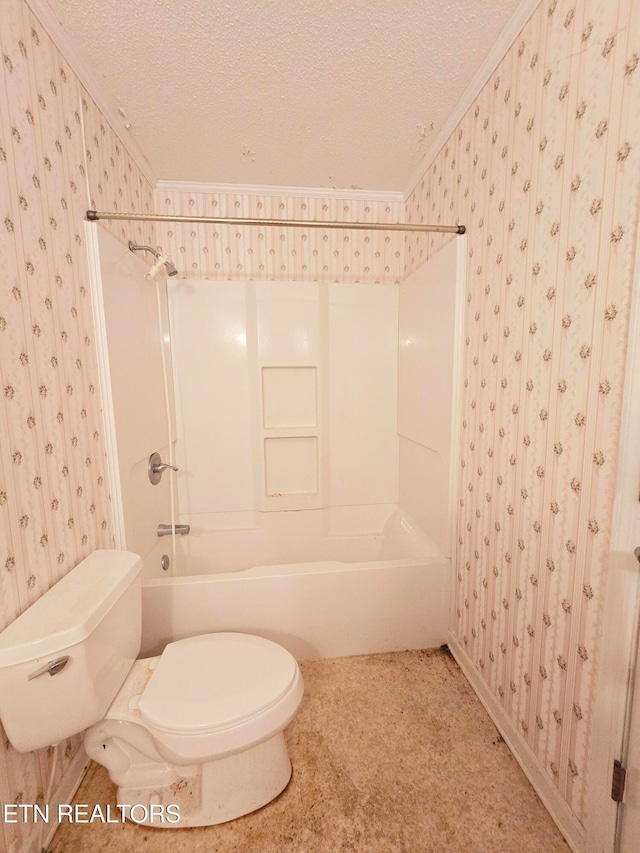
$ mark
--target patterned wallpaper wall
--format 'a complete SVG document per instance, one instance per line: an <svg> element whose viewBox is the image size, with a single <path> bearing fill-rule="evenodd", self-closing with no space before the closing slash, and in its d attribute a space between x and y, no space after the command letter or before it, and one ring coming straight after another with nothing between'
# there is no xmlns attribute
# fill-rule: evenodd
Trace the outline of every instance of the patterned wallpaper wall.
<svg viewBox="0 0 640 853"><path fill-rule="evenodd" d="M263 228L249 227L173 224L160 223L158 227L158 241L164 251L170 254L183 278L320 281L355 283L399 283L402 277L404 250L402 232L329 230L267 227ZM168 192L158 188L156 197L157 213L182 215L346 221L401 222L405 214L402 202L239 194Z"/></svg>
<svg viewBox="0 0 640 853"><path fill-rule="evenodd" d="M89 185L92 197L107 206L153 209L153 192L42 27L22 0L2 0L0 98L0 366L2 398L0 409L0 630L93 549L112 545L92 321L83 222ZM0 800L10 803L41 803L50 773L51 751L18 754L0 734ZM4 843L9 850L18 849L32 825L3 824ZM80 738L75 737L61 747L58 781L76 753ZM153 239L153 232L135 226L113 229L120 239Z"/></svg>
<svg viewBox="0 0 640 853"><path fill-rule="evenodd" d="M407 204L407 221L456 220L467 224L469 252L465 333L462 469L458 516L457 603L453 631L476 668L581 821L585 819L585 777L591 737L595 663L603 615L602 594L610 534L632 268L637 229L640 164L640 4L627 0L544 0L411 195ZM438 237L406 238L406 272L411 271L442 244Z"/></svg>
<svg viewBox="0 0 640 853"><path fill-rule="evenodd" d="M640 125L639 6L631 0L545 0L407 201L409 221L462 221L468 226L470 255L467 303L462 476L456 633L474 663L578 816L584 820L585 769L590 737L594 663L602 615L602 584L610 526L632 260L637 224ZM168 212L398 221L404 213L398 203L158 192L155 198L151 187L23 0L4 0L0 43L3 61L0 106L0 367L3 398L0 410L0 628L8 623L92 549L112 545L83 229L85 208ZM159 245L171 254L183 277L397 282L435 251L444 238L351 232L221 228L218 236L195 227L127 225L107 226L117 238ZM3 737L0 746L0 798L6 802L35 802L43 796L50 769L50 751L19 755ZM18 848L28 827L10 823L3 827L6 848ZM62 748L59 780L77 750L77 737Z"/></svg>

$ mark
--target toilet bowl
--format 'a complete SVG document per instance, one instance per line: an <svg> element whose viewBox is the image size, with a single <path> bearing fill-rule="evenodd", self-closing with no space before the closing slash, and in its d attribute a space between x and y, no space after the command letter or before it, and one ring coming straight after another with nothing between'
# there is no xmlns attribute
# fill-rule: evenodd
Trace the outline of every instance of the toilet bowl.
<svg viewBox="0 0 640 853"><path fill-rule="evenodd" d="M88 755L105 767L118 787L118 803L123 814L138 823L167 828L210 825L231 820L266 805L287 786L292 770L282 731L296 714L303 695L303 683L297 661L285 648L258 636L225 632L195 636L170 643L160 656L138 660L141 632L140 557L127 551L103 550L92 553L0 633L0 717L10 741L18 751L33 751L85 730L85 747Z"/></svg>
<svg viewBox="0 0 640 853"><path fill-rule="evenodd" d="M179 806L180 822L170 826L201 826L224 822L248 813L268 803L284 789L291 778L291 767L282 732L296 714L304 690L298 663L285 649L264 638L238 633L215 633L188 638L169 644L161 656L137 660L102 721L89 729L85 736L86 754L106 767L118 788L118 804L131 807L135 804L162 806L155 814L165 814L167 805ZM135 822L156 825L148 807Z"/></svg>

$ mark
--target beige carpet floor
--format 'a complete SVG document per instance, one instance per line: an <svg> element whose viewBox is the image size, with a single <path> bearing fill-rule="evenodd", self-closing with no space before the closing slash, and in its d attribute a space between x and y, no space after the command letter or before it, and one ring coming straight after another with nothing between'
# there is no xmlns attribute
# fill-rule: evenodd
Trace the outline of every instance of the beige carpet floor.
<svg viewBox="0 0 640 853"><path fill-rule="evenodd" d="M294 769L291 783L277 799L259 811L223 825L190 829L151 829L131 824L64 825L54 835L52 853L135 853L205 853L429 853L552 853L569 849L450 654L434 649L307 662L302 665L306 693L298 715L285 733ZM102 766L92 765L76 796L76 803L115 805L115 789Z"/></svg>

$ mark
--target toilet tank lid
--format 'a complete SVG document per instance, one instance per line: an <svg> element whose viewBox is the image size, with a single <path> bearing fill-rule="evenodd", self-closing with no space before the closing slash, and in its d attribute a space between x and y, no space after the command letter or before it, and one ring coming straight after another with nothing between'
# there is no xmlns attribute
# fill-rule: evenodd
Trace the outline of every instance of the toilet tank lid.
<svg viewBox="0 0 640 853"><path fill-rule="evenodd" d="M142 560L138 555L127 551L109 550L97 550L89 555L37 600L0 634L0 668L21 664L72 646L86 639L142 569Z"/></svg>

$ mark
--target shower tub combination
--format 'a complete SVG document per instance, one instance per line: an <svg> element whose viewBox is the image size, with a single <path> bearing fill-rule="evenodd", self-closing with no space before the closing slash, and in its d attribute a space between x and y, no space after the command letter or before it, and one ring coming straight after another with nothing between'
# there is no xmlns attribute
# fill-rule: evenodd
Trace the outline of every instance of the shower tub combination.
<svg viewBox="0 0 640 853"><path fill-rule="evenodd" d="M193 528L188 545L188 575L144 580L142 655L160 654L167 642L212 631L237 631L260 635L287 648L299 660L335 657L438 646L446 642L448 623L448 579L450 562L399 507L390 516L381 533L356 536L323 536L321 514L313 513L314 523L309 526L307 513L267 513L269 529L199 532ZM278 563L274 562L272 542L278 538L286 550ZM287 525L288 536L279 537L278 525ZM215 571L219 564L237 571ZM321 559L299 559L307 554Z"/></svg>
<svg viewBox="0 0 640 853"><path fill-rule="evenodd" d="M448 243L449 259L427 275L422 268L401 286L278 282L179 280L166 256L147 246L124 247L109 234L87 222L96 327L116 543L144 557L142 655L158 655L168 642L208 632L233 631L257 634L277 642L301 660L439 646L448 639L450 548L446 515L455 491L450 483L452 430L453 346L452 307L465 278L456 274L464 245ZM153 451L181 470L162 485L149 486L148 461ZM156 536L159 522L190 524L190 534L173 541ZM171 553L174 577L158 577L164 551ZM153 254L156 263L146 273L138 252Z"/></svg>

